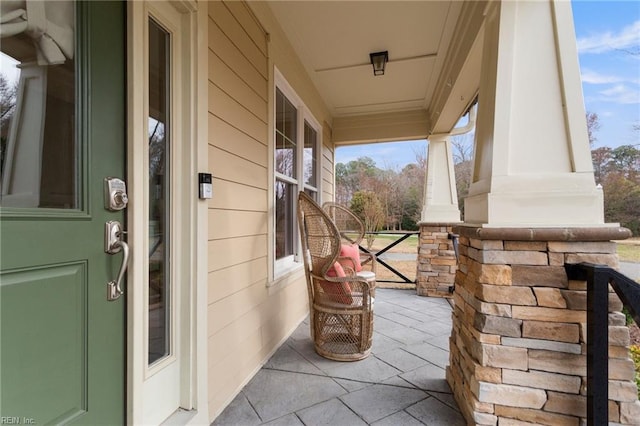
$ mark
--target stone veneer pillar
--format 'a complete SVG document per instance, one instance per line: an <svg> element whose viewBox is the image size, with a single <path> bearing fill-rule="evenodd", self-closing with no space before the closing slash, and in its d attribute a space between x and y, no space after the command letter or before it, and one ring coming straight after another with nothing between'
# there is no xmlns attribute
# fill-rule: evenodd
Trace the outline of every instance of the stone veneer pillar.
<svg viewBox="0 0 640 426"><path fill-rule="evenodd" d="M630 234L627 229L610 227L525 229L521 228L481 228L460 226L453 229L460 234L460 260L454 295L453 329L450 341L450 364L447 368L446 377L461 410L469 424L488 425L519 424L578 425L586 422L586 283L582 281L568 281L563 265L567 263L591 262L617 267L616 244L609 240L629 238ZM628 352L629 338L621 303L615 293L609 293L609 420L621 424L640 424L640 410L634 378L634 366Z"/></svg>
<svg viewBox="0 0 640 426"><path fill-rule="evenodd" d="M457 267L457 262L453 245L453 241L448 237L453 228L453 224L419 223L420 231L418 249L418 257L416 279L416 288L418 296L443 297L452 297L452 291L454 284Z"/></svg>

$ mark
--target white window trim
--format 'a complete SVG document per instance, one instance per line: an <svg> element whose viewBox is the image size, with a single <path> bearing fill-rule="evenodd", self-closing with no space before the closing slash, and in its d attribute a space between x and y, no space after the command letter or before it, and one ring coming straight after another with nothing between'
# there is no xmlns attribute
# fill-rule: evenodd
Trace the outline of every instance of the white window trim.
<svg viewBox="0 0 640 426"><path fill-rule="evenodd" d="M174 278L186 283L180 291L181 315L179 329L180 340L174 340L176 352L180 353L179 405L184 411L176 411L167 421L173 424L202 424L208 422L207 337L206 333L207 313L207 253L206 238L197 237L207 233L207 204L197 199L191 190L194 172L208 169L207 144L207 86L208 65L206 60L207 50L208 8L191 0L181 0L170 3L180 14L184 27L181 59L188 64L189 72L182 75L183 106L183 131L178 135L182 153L176 164L177 191L184 188L182 198L175 197L173 202L182 202L183 210L176 220L182 223L180 229L174 228L180 235L179 245L175 247L181 252ZM146 98L140 87L146 87L145 48L146 28L150 7L158 19L162 14L156 9L168 6L153 2L127 2L127 20L128 130L128 190L134 200L144 200L148 178L144 167L139 166L146 157L143 148L147 142L147 118L145 112ZM136 267L128 269L127 288L127 406L126 423L131 424L145 423L145 410L154 408L145 406L145 380L159 375L151 375L158 366L148 367L144 317L146 312L144 288L148 277L145 267ZM146 232L148 215L143 211L128 210L129 241L133 244L131 265L144 265L147 261L143 247L148 243Z"/></svg>
<svg viewBox="0 0 640 426"><path fill-rule="evenodd" d="M272 119L270 125L270 151L269 172L270 176L269 201L271 215L269 219L269 240L270 246L269 259L271 274L266 286L272 286L282 281L291 274L302 268L303 264L297 222L294 227L295 237L295 254L279 259L275 259L276 238L275 227L275 197L274 190L277 176L281 179L289 181L292 179L279 174L275 170L275 118L276 110L275 106L276 90L279 89L283 94L294 106L297 110L297 123L298 149L297 154L299 159L298 164L296 184L298 185L298 191L305 188L310 188L317 192L317 202L321 203L322 193L321 189L322 179L322 127L317 119L313 115L307 106L278 69L274 66L274 82L270 104L271 114ZM305 120L316 132L316 186L305 185L303 181L304 153L304 126ZM297 203L297 195L293 203Z"/></svg>

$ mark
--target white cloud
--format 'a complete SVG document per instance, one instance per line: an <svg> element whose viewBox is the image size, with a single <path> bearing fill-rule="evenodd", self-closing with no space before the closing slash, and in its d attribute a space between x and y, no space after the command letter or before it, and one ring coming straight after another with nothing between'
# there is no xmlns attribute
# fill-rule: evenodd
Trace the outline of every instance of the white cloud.
<svg viewBox="0 0 640 426"><path fill-rule="evenodd" d="M599 93L601 96L599 100L607 102L611 102L621 104L636 104L640 103L640 91L636 88L630 88L623 84L618 84L608 89L600 91Z"/></svg>
<svg viewBox="0 0 640 426"><path fill-rule="evenodd" d="M621 29L619 33L606 32L577 39L578 50L580 54L589 53L598 54L620 49L621 50L632 48L640 46L640 19L632 24Z"/></svg>
<svg viewBox="0 0 640 426"><path fill-rule="evenodd" d="M598 84L616 83L624 81L624 79L620 77L612 75L604 75L592 70L584 68L581 73L581 78L583 83Z"/></svg>

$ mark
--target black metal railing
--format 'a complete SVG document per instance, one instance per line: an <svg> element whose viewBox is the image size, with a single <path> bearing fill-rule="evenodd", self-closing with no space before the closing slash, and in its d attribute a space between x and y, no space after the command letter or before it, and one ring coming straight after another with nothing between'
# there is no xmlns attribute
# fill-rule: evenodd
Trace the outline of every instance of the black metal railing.
<svg viewBox="0 0 640 426"><path fill-rule="evenodd" d="M376 262L382 265L394 274L401 279L401 281L393 280L376 279L377 282L398 283L404 283L415 284L417 280L411 280L399 271L387 263L384 259L380 259L381 256L394 247L413 235L419 235L418 231L382 231L378 232L368 232L365 234L374 234L378 235L382 234L387 235L401 235L401 237L374 253L361 245L359 245L359 249L376 257ZM416 263L417 261L417 251L416 253Z"/></svg>
<svg viewBox="0 0 640 426"><path fill-rule="evenodd" d="M608 425L608 312L608 285L610 284L632 316L635 322L640 325L640 284L611 268L605 265L599 265L587 263L565 264L566 276L571 280L587 281L587 425Z"/></svg>

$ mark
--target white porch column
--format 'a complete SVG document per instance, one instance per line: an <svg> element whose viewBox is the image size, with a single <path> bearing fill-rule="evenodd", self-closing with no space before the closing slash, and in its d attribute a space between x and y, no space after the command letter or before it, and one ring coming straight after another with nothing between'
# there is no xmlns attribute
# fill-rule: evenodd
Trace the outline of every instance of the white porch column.
<svg viewBox="0 0 640 426"><path fill-rule="evenodd" d="M449 134L434 134L429 139L427 161L427 168L423 208L421 214L416 283L417 294L421 296L442 297L451 297L457 266L453 241L449 238L453 225L460 223L460 212L458 207L454 168Z"/></svg>
<svg viewBox="0 0 640 426"><path fill-rule="evenodd" d="M439 135L432 135L429 139L427 161L427 169L425 186L424 201L421 217L421 222L426 223L460 223L460 211L458 205L455 178L455 172L453 162L450 139L448 134L441 134Z"/></svg>
<svg viewBox="0 0 640 426"><path fill-rule="evenodd" d="M550 1L518 2L507 1L491 3L486 16L473 177L468 197L465 201L465 222L489 227L596 226L604 224L602 191L596 189L588 139L570 1Z"/></svg>

